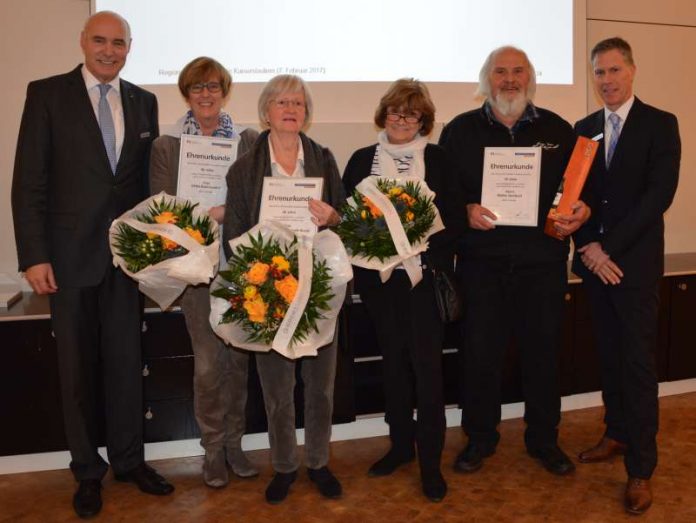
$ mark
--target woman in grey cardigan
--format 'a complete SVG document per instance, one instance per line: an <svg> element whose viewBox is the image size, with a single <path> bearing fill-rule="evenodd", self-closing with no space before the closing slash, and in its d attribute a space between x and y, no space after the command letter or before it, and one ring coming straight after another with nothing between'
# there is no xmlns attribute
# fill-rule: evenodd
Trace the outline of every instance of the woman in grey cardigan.
<svg viewBox="0 0 696 523"><path fill-rule="evenodd" d="M247 391L248 353L228 347L215 335L209 324L210 301L208 284L186 288L181 300L181 305L191 339L194 356L194 410L201 434L201 444L205 451L203 478L207 485L216 488L224 487L228 482L227 463L231 466L234 473L242 477L250 477L259 474L241 450L241 439L245 431L245 411ZM238 155L245 154L259 134L254 130L241 128L233 124L229 115L222 110L230 92L231 76L219 62L207 57L200 57L187 64L181 72L178 82L179 88L190 109L177 124L174 136L164 135L156 139L152 144L150 167L150 187L152 195L162 191L176 195L181 134L216 136L238 139ZM209 213L216 221L223 223L224 205L210 208Z"/></svg>
<svg viewBox="0 0 696 523"><path fill-rule="evenodd" d="M341 205L345 198L337 167L332 153L303 134L312 114L312 100L304 82L298 76L280 75L271 79L262 92L258 104L260 122L264 130L251 149L234 163L227 175L228 186L224 225L225 248L229 249L228 240L243 234L258 223L263 181L264 177L323 177L323 200L310 200L309 207L315 224L321 227L338 224L339 217L334 209ZM272 351L255 355L257 367L264 395L274 476L266 491L267 502L274 504L283 501L296 478L299 462L295 430L295 408L293 398L296 362ZM324 497L335 498L342 494L341 486L328 467L337 343L335 335L332 343L318 350L318 355L297 360L301 367L305 404L305 461L310 479Z"/></svg>

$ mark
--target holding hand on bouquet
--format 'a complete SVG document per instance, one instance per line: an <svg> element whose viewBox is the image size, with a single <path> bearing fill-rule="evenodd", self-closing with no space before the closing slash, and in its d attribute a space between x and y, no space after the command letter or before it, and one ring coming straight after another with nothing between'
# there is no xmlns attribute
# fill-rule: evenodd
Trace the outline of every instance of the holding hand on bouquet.
<svg viewBox="0 0 696 523"><path fill-rule="evenodd" d="M331 225L338 222L338 216L334 209L339 208L345 199L337 166L330 150L313 141L304 134L313 113L312 99L304 80L294 75L278 75L270 80L263 89L258 104L259 120L263 131L248 153L239 157L229 170L227 177L228 188L223 231L225 248L228 258L233 253L228 241L246 234L258 222L261 204L261 187L265 177L286 178L323 178L324 201L313 201L309 203L314 223L320 226ZM294 404L286 399L292 396L295 385L295 366L301 365L305 402L305 426L308 435L304 455L310 479L324 497L339 497L342 491L340 483L328 470L330 433L337 348L336 336L330 342L319 349L316 357L291 360L274 351L256 353L257 367L267 412L274 476L265 493L268 503L280 503L287 496L301 463L297 449ZM247 304L251 309L262 312L266 299ZM262 314L254 315L261 319L268 316ZM274 311L270 313L280 315L282 311Z"/></svg>
<svg viewBox="0 0 696 523"><path fill-rule="evenodd" d="M241 447L241 440L245 430L245 415L249 358L247 353L230 349L214 334L209 322L210 298L207 284L187 287L180 302L191 340L194 357L194 411L201 433L201 444L205 451L203 466L203 480L209 487L220 488L229 482L228 463L236 476L247 477L259 474L255 467L247 458ZM150 166L150 187L152 195L163 191L174 196L177 191L181 134L211 136L222 138L238 138L237 157L241 156L249 150L258 136L257 131L235 125L231 115L223 110L232 90L232 79L226 67L210 57L197 57L182 69L178 81L179 90L189 108L179 121L176 136L161 136L153 143ZM225 215L225 205L219 205L208 208L209 218L222 225Z"/></svg>
<svg viewBox="0 0 696 523"><path fill-rule="evenodd" d="M321 227L325 226L330 227L337 225L341 220L340 216L336 210L328 204L319 200L311 199L309 202L309 209L312 216L312 222Z"/></svg>

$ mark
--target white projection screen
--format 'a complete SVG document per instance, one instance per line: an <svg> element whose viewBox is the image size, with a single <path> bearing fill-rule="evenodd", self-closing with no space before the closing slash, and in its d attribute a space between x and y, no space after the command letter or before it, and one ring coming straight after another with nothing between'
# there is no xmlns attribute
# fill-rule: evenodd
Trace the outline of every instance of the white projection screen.
<svg viewBox="0 0 696 523"><path fill-rule="evenodd" d="M180 68L193 58L204 55L217 59L231 71L235 88L227 108L239 122L256 123L256 101L263 83L279 72L298 74L310 83L315 102L314 123L370 122L377 102L390 82L401 77L414 77L427 82L437 108L437 121L442 122L480 103L472 98L481 64L492 48L509 44L525 49L538 71L538 104L556 111L571 121L583 115L586 107L585 0L489 0L485 2L469 0L251 0L92 0L92 11L111 10L122 14L131 24L133 43L122 77L156 92L160 103L161 121L165 124L175 121L185 108L175 85Z"/></svg>

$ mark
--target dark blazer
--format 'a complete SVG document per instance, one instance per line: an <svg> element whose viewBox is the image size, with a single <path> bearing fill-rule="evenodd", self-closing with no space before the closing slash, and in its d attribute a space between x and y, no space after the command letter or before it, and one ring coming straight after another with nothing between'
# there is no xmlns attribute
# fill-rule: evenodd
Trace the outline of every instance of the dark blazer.
<svg viewBox="0 0 696 523"><path fill-rule="evenodd" d="M58 286L79 287L97 285L112 262L107 238L111 221L147 196L147 167L151 141L158 136L157 102L154 95L124 80L120 81L124 120L124 140L115 176L111 171L98 123L83 80L80 65L69 73L31 82L28 87L16 152L12 192L12 202L15 233L20 271L37 264L51 262Z"/></svg>
<svg viewBox="0 0 696 523"><path fill-rule="evenodd" d="M597 240L625 274L621 285L632 286L646 283L651 284L663 274L664 254L664 225L663 214L670 206L677 188L681 149L677 118L672 114L652 107L635 98L620 135L610 167L606 168L604 147L609 146L603 139L589 174L586 188L593 215L574 236L576 248ZM577 135L592 137L604 132L604 108L575 123ZM584 265L576 252L572 270L583 278L596 278Z"/></svg>

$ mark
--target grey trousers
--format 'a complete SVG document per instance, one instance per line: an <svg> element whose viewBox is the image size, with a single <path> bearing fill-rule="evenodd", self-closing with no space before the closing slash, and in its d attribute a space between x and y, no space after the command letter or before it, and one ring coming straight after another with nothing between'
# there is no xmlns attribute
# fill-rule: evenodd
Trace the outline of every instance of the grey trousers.
<svg viewBox="0 0 696 523"><path fill-rule="evenodd" d="M207 451L240 448L242 437L245 431L245 410L247 398L247 383L249 356L247 352L241 351L225 345L223 341L215 335L209 323L210 305L209 287L205 285L187 288L182 296L181 305L192 344L194 356L194 410L201 434L201 446Z"/></svg>
<svg viewBox="0 0 696 523"><path fill-rule="evenodd" d="M331 343L319 349L317 357L306 357L299 360L290 360L274 351L256 354L257 369L262 387L268 423L268 429L271 451L272 467L276 472L289 473L298 469L300 461L297 449L294 396L296 363L301 365L301 374L304 385L305 463L308 468L317 469L327 465L329 458L329 447L332 423L333 397L337 350L337 335Z"/></svg>

